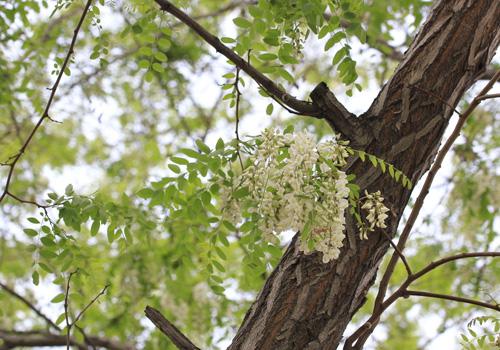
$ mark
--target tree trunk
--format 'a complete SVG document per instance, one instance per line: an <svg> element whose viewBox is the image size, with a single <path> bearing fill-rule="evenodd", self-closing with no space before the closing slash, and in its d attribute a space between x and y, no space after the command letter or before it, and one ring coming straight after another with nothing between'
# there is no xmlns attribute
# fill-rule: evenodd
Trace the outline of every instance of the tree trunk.
<svg viewBox="0 0 500 350"><path fill-rule="evenodd" d="M360 123L369 135L365 148L369 152L400 168L415 184L429 167L435 155L454 108L467 89L479 78L492 58L500 39L500 2L496 0L442 0L435 3L427 20L420 30L392 78L384 87L368 111L358 118ZM378 268L390 245L381 233L373 232L368 240L360 241L353 218L348 216L344 246L338 259L328 264L322 264L319 254L304 255L298 250L297 237L293 240L278 266L273 272L247 314L229 349L260 350L323 349L336 349L341 341L343 332L353 316L365 301L368 290L375 280ZM411 192L368 163L355 158L349 166L349 172L357 175L357 181L363 191L381 190L392 215L387 231L393 236ZM324 84L318 86L310 97L327 114L332 115L326 102L331 94Z"/></svg>

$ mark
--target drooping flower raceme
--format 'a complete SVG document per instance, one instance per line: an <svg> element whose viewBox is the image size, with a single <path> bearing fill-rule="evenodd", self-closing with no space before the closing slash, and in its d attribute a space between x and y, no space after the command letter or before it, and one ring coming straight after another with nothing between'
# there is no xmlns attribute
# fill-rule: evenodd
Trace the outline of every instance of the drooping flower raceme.
<svg viewBox="0 0 500 350"><path fill-rule="evenodd" d="M249 165L232 182L230 188L222 189L223 218L230 221L235 225L241 223L240 211L244 220L251 223L252 229L260 233L266 241L277 242L279 233L289 230L301 232L300 249L306 253L317 251L321 252L323 262L328 262L338 258L345 236L345 210L349 207L350 199L357 198L357 193L353 195L349 187L349 177L342 169L352 151L347 146L347 142L333 139L318 144L312 135L306 132L290 133L283 134L272 129L266 129L260 137L254 139L255 144L245 143L254 150L249 159ZM369 211L367 219L371 230L375 227L384 227L386 207L381 204L383 199L380 193L366 196L363 208ZM239 191L237 196L231 196L235 189Z"/></svg>
<svg viewBox="0 0 500 350"><path fill-rule="evenodd" d="M389 210L383 203L384 198L382 196L380 190L370 194L365 190L364 204L360 208L368 212L366 219L369 225L361 228L360 233L361 239L367 239L367 233L375 230L375 228L386 228L385 220L389 216L386 214Z"/></svg>

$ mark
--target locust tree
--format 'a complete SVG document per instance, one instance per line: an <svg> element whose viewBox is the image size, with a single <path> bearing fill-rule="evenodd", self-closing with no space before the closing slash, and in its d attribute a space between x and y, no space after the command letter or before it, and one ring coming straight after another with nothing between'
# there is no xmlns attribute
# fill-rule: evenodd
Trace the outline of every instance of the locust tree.
<svg viewBox="0 0 500 350"><path fill-rule="evenodd" d="M210 349L300 349L425 348L447 332L466 349L498 346L498 243L498 122L496 113L500 73L493 60L500 38L500 2L491 0L392 0L154 1L57 0L5 2L0 10L0 115L2 187L0 191L0 349L51 346L84 349Z"/></svg>

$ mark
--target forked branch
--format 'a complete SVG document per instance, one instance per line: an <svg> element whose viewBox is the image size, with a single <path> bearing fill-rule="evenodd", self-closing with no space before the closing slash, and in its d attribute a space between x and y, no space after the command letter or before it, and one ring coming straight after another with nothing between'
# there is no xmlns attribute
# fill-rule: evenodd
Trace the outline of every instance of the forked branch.
<svg viewBox="0 0 500 350"><path fill-rule="evenodd" d="M353 146L360 148L368 143L371 139L369 131L359 123L355 115L351 113L337 100L333 94L327 87L325 83L320 83L311 94L312 102L300 100L289 94L271 80L250 64L249 60L245 60L231 49L225 45L214 35L209 32L194 19L167 0L155 0L162 10L171 14L184 23L193 30L210 45L220 53L236 65L238 69L246 73L277 102L291 113L314 117L321 119L326 119L332 128L341 134L350 141Z"/></svg>
<svg viewBox="0 0 500 350"><path fill-rule="evenodd" d="M383 312L388 309L391 305L399 299L414 296L427 297L460 302L478 306L498 311L500 311L500 305L496 304L492 304L463 297L430 292L409 290L409 286L415 281L439 267L448 263L458 260L470 258L485 257L491 257L496 258L500 257L500 252L474 252L472 253L463 253L443 258L429 264L417 272L409 275L399 288L383 302L380 305L372 314L370 318L347 339L344 346L344 350L358 349L362 349L365 342L377 325Z"/></svg>
<svg viewBox="0 0 500 350"><path fill-rule="evenodd" d="M245 60L224 44L215 36L210 33L196 21L184 12L167 0L155 0L162 10L171 14L184 23L193 30L209 44L243 71L251 77L269 93L300 114L317 117L318 115L318 110L312 103L300 100L290 95Z"/></svg>

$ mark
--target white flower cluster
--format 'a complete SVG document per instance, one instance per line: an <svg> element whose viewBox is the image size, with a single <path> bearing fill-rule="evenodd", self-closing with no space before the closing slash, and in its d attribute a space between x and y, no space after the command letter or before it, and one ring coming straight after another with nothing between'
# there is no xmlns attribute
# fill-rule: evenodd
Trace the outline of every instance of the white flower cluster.
<svg viewBox="0 0 500 350"><path fill-rule="evenodd" d="M366 219L369 225L370 226L360 226L360 235L361 239L367 239L368 232L374 231L376 227L379 228L386 228L385 220L389 216L386 214L389 210L383 203L384 199L380 191L375 192L371 194L365 191L364 203L361 208L362 209L368 212Z"/></svg>
<svg viewBox="0 0 500 350"><path fill-rule="evenodd" d="M343 245L345 220L345 210L348 206L349 189L346 173L340 170L349 154L345 143L334 139L317 144L312 135L306 132L300 132L293 134L283 134L271 129L266 129L258 140L258 145L249 165L235 181L239 188L247 187L249 194L241 200L247 203L240 206L248 209L246 217L255 222L258 229L266 240L276 242L278 233L288 230L301 231L300 249L306 253L318 251L323 252L323 262L328 262L337 258ZM234 220L239 220L239 205L231 202L237 201L229 198L228 192L223 192L224 210L223 216L237 224Z"/></svg>

